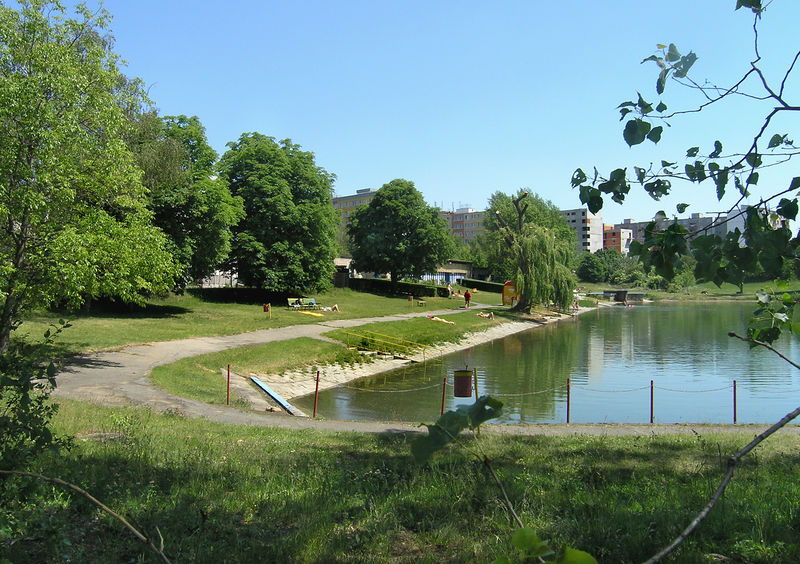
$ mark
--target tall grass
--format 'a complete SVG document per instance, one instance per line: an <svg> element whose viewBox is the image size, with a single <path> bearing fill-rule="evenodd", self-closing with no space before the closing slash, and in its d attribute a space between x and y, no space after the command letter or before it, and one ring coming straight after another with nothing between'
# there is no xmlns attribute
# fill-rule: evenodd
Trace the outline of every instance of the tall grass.
<svg viewBox="0 0 800 564"><path fill-rule="evenodd" d="M131 409L112 409L65 401L57 420L58 431L79 436L73 451L42 459L37 470L75 482L153 535L157 526L165 538L165 551L174 561L227 562L450 562L489 561L514 551L510 541L513 526L481 464L459 446L437 454L428 466L416 466L409 454L408 434L367 435L230 426ZM605 437L565 436L558 437L497 435L487 430L480 439L522 520L550 541L589 551L602 562L640 562L666 544L704 503L723 471L724 458L748 440L741 435ZM800 485L799 436L785 434L762 446L739 470L722 503L674 558L680 562L706 562L715 554L741 562L797 562ZM34 483L23 501L1 501L0 553L15 561L155 561L154 557L117 524L73 494Z"/></svg>

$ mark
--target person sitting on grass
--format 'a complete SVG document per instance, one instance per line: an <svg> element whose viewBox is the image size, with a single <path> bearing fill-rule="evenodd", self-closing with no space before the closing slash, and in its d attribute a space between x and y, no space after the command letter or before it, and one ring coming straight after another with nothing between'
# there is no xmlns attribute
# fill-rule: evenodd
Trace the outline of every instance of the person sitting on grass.
<svg viewBox="0 0 800 564"><path fill-rule="evenodd" d="M479 312L478 311L477 316L484 318L491 319L489 320L494 320L494 313L490 311L489 313Z"/></svg>

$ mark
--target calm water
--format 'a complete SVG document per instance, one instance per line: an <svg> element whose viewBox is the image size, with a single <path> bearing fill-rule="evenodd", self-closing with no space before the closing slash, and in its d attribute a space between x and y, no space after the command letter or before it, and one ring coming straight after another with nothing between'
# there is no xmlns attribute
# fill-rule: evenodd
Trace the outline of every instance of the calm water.
<svg viewBox="0 0 800 564"><path fill-rule="evenodd" d="M754 308L753 304L715 303L705 304L605 308L568 321L542 327L447 356L439 360L376 376L320 393L317 414L332 419L395 420L429 422L437 418L441 409L443 377L448 381L446 410L473 400L452 397L453 369L477 368L480 395L489 394L504 401L503 423L549 423L566 421L567 399L566 381L570 379L570 422L650 422L650 380L654 381L654 421L660 423L691 422L733 422L733 380L737 381L737 418L739 423L772 423L800 404L800 372L766 350L750 349L746 343L726 336L731 329L745 335L746 321ZM800 359L800 344L796 338L786 338L778 347L790 358ZM309 413L313 407L313 396L295 399L295 405Z"/></svg>

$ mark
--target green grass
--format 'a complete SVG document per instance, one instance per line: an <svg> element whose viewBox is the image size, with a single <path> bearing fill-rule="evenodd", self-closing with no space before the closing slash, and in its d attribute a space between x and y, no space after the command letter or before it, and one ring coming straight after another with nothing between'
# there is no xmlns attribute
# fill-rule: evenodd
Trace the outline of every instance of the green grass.
<svg viewBox="0 0 800 564"><path fill-rule="evenodd" d="M483 466L462 447L446 449L425 466L416 466L409 454L410 437L404 434L371 435L231 426L132 409L113 409L65 401L56 421L58 431L79 436L73 451L44 457L35 470L76 483L148 533L162 532L166 554L175 562L488 562L514 551L510 542L513 526ZM556 545L566 544L590 552L602 562L641 562L668 543L706 502L723 473L724 459L750 439L744 435L702 435L691 436L587 437L499 436L486 432L480 439L523 522ZM712 553L740 562L797 562L800 521L800 436L779 434L754 452L740 468L721 503L675 556L675 562L709 562ZM0 553L11 561L156 562L156 558L115 522L74 493L35 483L20 496L0 498ZM2 487L15 488L26 481L13 480Z"/></svg>
<svg viewBox="0 0 800 564"><path fill-rule="evenodd" d="M150 301L145 309L129 313L63 313L39 312L29 317L18 331L35 339L40 337L51 324L61 318L70 319L72 326L57 339L63 354L112 348L132 344L205 336L229 335L264 329L319 322L322 318L302 314L286 308L284 304L273 304L271 318L260 305L213 302L186 295ZM426 298L424 306L419 306L416 301L410 304L406 298L381 296L335 288L326 293L313 296L323 305L339 304L340 312L323 312L324 319L347 319L377 316L414 311L419 312L456 308L464 302L442 298Z"/></svg>
<svg viewBox="0 0 800 564"><path fill-rule="evenodd" d="M289 369L307 368L311 371L329 364L349 364L366 361L360 354L337 344L310 338L299 338L289 340L236 348L179 360L171 364L155 367L151 374L151 380L169 393L214 404L226 403L226 386L219 370L230 364L232 371L243 376L254 374L277 374Z"/></svg>
<svg viewBox="0 0 800 564"><path fill-rule="evenodd" d="M224 403L226 395L224 382L220 375L220 369L230 363L233 372L246 376L252 373L261 374L278 374L286 370L308 369L310 373L325 365L363 363L368 359L351 348L311 338L299 338L289 340L236 348L184 359L154 368L151 374L152 381L171 394L212 403ZM501 323L504 312L498 312L494 322L470 313L454 314L442 318L455 321L455 325L438 322L425 317L402 321L374 323L345 330L332 330L324 335L354 347L360 345L366 330L372 332L372 348L387 351L397 352L401 349L394 345L399 338L427 346L459 340L464 334L483 330L495 324Z"/></svg>
<svg viewBox="0 0 800 564"><path fill-rule="evenodd" d="M325 336L338 340L352 346L359 346L363 340L362 336L370 333L374 335L374 344L376 348L390 351L399 349L392 347L392 342L399 340L424 346L432 346L447 342L455 342L468 333L483 331L513 316L506 311L489 309L483 311L494 311L497 318L493 321L477 316L478 311L448 315L438 316L446 321L451 321L455 324L444 323L425 317L416 318L405 321L383 322L372 323L344 330L337 329L324 333Z"/></svg>

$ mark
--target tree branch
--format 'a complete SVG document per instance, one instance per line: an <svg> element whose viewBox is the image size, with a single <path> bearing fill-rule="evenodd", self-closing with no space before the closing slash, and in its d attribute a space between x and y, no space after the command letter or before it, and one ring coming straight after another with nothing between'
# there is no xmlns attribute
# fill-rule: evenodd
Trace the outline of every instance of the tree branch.
<svg viewBox="0 0 800 564"><path fill-rule="evenodd" d="M655 564L671 553L683 543L708 515L724 492L733 476L735 468L742 459L746 455L770 436L800 415L800 405L759 435L739 451L728 459L728 467L722 481L712 497L702 510L673 542L657 554L646 561L645 564ZM768 344L754 339L742 337L731 331L728 336L764 347L776 354L796 368L800 369L800 365L792 361Z"/></svg>
<svg viewBox="0 0 800 564"><path fill-rule="evenodd" d="M163 538L157 527L156 527L160 540L160 549L154 545L151 539L137 530L123 517L112 510L83 489L78 486L60 479L27 472L10 470L0 470L0 474L5 475L14 475L31 477L71 489L95 505L118 521L141 541L149 546L160 558L165 564L170 564L169 560L163 552Z"/></svg>

